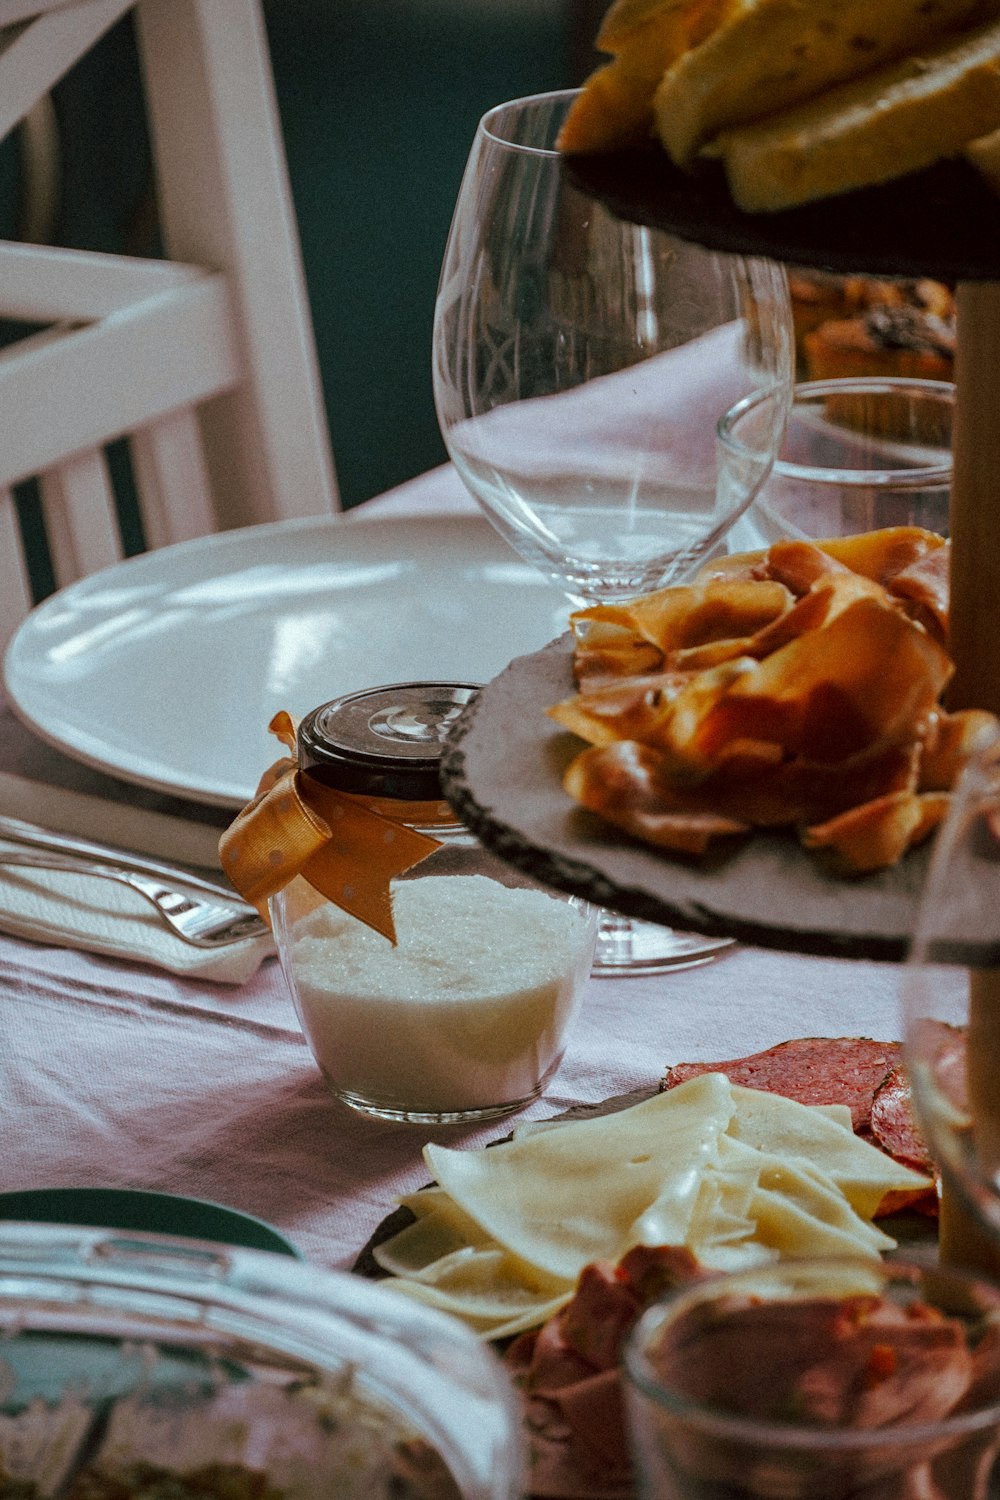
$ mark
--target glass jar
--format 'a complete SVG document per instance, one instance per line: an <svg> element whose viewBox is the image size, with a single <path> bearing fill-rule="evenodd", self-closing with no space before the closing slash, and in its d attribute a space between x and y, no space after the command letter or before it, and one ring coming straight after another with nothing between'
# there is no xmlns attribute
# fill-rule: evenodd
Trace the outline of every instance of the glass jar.
<svg viewBox="0 0 1000 1500"><path fill-rule="evenodd" d="M47 1225L0 1223L0 1486L21 1497L63 1495L194 1494L226 1500L328 1500L515 1500L522 1494L523 1452L514 1390L499 1360L457 1321L356 1276L324 1270L287 1257L165 1236Z"/></svg>
<svg viewBox="0 0 1000 1500"><path fill-rule="evenodd" d="M517 1110L535 1098L558 1067L591 967L597 927L597 911L580 900L544 889L484 849L441 799L439 765L443 738L476 689L466 684L406 683L349 694L315 709L299 725L297 744L299 772L436 841L434 851L391 880L390 889L396 944L319 893L301 874L270 900L280 960L307 1040L332 1093L354 1109L385 1118L432 1123L478 1120Z"/></svg>

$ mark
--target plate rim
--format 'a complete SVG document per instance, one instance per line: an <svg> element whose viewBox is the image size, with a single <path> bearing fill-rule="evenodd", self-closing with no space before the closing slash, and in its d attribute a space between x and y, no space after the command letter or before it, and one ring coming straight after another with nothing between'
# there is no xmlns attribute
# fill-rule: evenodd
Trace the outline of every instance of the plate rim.
<svg viewBox="0 0 1000 1500"><path fill-rule="evenodd" d="M61 730L43 702L33 694L24 659L38 630L44 630L50 616L107 587L108 581L157 573L193 558L202 564L196 575L211 576L225 570L211 568L219 553L238 553L249 546L266 549L269 540L343 530L346 536L398 536L402 555L404 540L418 531L426 547L428 535L438 534L442 542L449 536L471 548L478 539L497 549L497 559L509 557L510 563L545 585L546 579L522 559L479 511L384 512L364 517L358 509L327 516L297 517L211 533L122 559L58 589L35 606L19 625L4 650L0 667L3 701L31 733L48 746L89 769L161 795L187 800L203 806L234 810L246 805L247 791L226 788L218 779L191 778L132 753L109 752L109 744L78 725Z"/></svg>

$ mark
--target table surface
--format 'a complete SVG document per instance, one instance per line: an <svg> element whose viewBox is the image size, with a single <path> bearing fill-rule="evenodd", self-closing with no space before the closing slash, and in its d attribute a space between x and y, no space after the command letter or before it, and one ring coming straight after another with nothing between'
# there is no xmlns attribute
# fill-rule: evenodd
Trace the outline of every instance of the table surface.
<svg viewBox="0 0 1000 1500"><path fill-rule="evenodd" d="M142 1188L214 1200L261 1217L282 1230L309 1260L328 1267L347 1268L399 1195L428 1180L420 1151L429 1138L455 1146L477 1146L506 1133L510 1119L475 1128L410 1126L365 1119L331 1098L312 1059L276 962L268 960L251 981L238 988L181 980L154 968L0 936L0 1190L82 1186ZM898 967L737 948L710 965L654 977L591 981L562 1066L542 1097L518 1118L544 1118L576 1105L655 1086L665 1067L677 1061L732 1058L798 1035L864 1035L886 1040L901 1036ZM464 509L471 505L456 475L446 466L362 507L363 514Z"/></svg>

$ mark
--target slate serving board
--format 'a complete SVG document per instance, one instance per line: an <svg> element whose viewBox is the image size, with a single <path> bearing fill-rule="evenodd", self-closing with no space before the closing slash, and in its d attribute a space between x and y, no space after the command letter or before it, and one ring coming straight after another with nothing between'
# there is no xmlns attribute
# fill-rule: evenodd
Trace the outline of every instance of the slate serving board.
<svg viewBox="0 0 1000 1500"><path fill-rule="evenodd" d="M619 218L666 230L711 249L764 257L833 272L901 277L933 277L946 282L1000 279L1000 199L964 158L950 159L884 184L774 213L745 214L732 202L720 163L709 163L692 175L676 168L662 149L654 148L564 158L564 170L574 186L592 195Z"/></svg>
<svg viewBox="0 0 1000 1500"><path fill-rule="evenodd" d="M770 948L816 955L899 962L906 955L929 855L929 844L910 852L896 867L854 880L835 877L788 832L759 832L717 860L689 862L630 839L575 805L561 787L561 772L583 743L546 717L546 708L572 693L572 645L569 633L537 653L516 659L476 695L453 728L441 763L444 793L462 820L496 853L541 881L627 915ZM995 933L969 934L960 961L989 966L1000 963L1000 946ZM1000 861L983 874L998 885L996 909L1000 909Z"/></svg>

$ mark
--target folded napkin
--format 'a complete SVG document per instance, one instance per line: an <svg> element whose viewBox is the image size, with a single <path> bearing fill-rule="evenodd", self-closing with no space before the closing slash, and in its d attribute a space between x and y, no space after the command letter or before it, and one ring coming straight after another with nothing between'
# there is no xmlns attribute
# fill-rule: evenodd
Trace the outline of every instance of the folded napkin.
<svg viewBox="0 0 1000 1500"><path fill-rule="evenodd" d="M269 935L245 939L218 949L198 948L187 943L170 931L143 895L110 879L72 872L0 865L0 930L32 940L155 965L183 977L227 984L242 984L274 950ZM0 840L0 851L16 851L19 846Z"/></svg>

